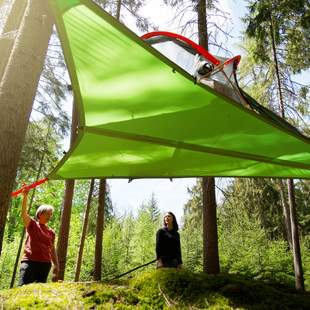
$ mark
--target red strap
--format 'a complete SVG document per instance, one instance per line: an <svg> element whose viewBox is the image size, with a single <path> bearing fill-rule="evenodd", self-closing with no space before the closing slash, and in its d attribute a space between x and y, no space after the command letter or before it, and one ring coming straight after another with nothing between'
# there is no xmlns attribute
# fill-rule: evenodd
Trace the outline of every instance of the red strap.
<svg viewBox="0 0 310 310"><path fill-rule="evenodd" d="M205 49L191 40L181 35L169 32L163 31L156 31L148 33L147 33L141 36L142 39L146 39L157 36L164 36L178 39L188 44L194 48L199 54L203 56L215 65L218 65L222 62L215 57L211 54Z"/></svg>
<svg viewBox="0 0 310 310"><path fill-rule="evenodd" d="M14 192L11 193L11 196L14 197L18 196L23 190L29 190L34 188L47 181L48 179L49 178L46 178L39 180L29 185L24 186L18 190Z"/></svg>

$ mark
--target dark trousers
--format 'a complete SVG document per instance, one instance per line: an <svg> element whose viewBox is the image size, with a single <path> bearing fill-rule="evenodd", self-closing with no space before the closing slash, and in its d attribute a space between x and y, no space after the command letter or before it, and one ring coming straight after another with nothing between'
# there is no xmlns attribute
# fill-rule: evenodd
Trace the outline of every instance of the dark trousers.
<svg viewBox="0 0 310 310"><path fill-rule="evenodd" d="M20 275L19 286L35 282L46 283L49 272L51 268L51 263L49 262L43 262L27 261L23 261L21 262L20 271Z"/></svg>

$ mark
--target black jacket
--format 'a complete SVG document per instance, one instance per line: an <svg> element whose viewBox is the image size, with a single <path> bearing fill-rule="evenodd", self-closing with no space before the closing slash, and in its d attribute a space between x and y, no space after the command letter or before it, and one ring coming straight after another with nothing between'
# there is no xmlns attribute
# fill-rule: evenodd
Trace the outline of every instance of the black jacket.
<svg viewBox="0 0 310 310"><path fill-rule="evenodd" d="M178 232L174 230L169 231L166 227L165 227L158 230L156 236L156 251L157 259L161 259L164 262L168 260L175 259L177 259L178 263L178 264L182 264L181 252L180 241L180 237Z"/></svg>

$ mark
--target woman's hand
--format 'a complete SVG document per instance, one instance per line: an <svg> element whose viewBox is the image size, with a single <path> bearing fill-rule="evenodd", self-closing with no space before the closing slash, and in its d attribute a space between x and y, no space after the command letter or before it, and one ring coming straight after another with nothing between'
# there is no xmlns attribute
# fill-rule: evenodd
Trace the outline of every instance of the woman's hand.
<svg viewBox="0 0 310 310"><path fill-rule="evenodd" d="M161 259L158 259L157 262L157 268L162 268L163 267L163 263Z"/></svg>
<svg viewBox="0 0 310 310"><path fill-rule="evenodd" d="M24 199L27 198L29 192L29 188L25 187L23 189L22 187L22 192L21 192L23 196Z"/></svg>
<svg viewBox="0 0 310 310"><path fill-rule="evenodd" d="M57 282L58 278L59 267L54 265L52 275L53 273L52 277L52 281L54 282Z"/></svg>

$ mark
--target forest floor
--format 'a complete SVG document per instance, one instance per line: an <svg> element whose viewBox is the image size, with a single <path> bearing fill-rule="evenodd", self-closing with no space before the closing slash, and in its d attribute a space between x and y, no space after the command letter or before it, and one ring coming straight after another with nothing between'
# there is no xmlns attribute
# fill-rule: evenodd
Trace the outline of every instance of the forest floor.
<svg viewBox="0 0 310 310"><path fill-rule="evenodd" d="M268 283L260 281L247 280L240 276L224 274L213 276L200 273L196 274L183 270L154 270L137 274L131 278L115 282L81 282L77 283L69 282L26 285L22 287L0 291L0 309L121 309L240 309L310 309L310 292L298 293L292 288L279 283Z"/></svg>

